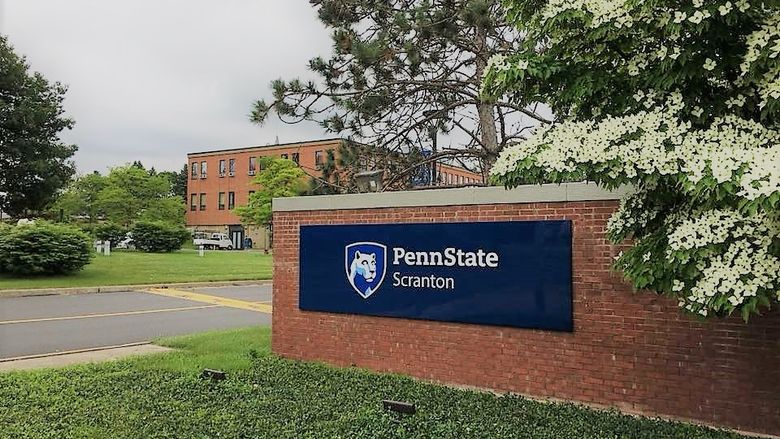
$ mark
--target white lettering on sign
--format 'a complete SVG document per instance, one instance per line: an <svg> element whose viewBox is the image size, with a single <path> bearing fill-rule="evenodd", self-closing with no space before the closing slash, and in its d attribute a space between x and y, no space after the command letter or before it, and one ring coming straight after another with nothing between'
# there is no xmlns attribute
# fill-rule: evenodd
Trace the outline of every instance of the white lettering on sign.
<svg viewBox="0 0 780 439"><path fill-rule="evenodd" d="M393 247L393 265L399 265L402 263L409 266L435 266L482 267L495 268L499 266L499 255L494 252L489 252L479 249L475 252L452 248L446 248L443 252L439 251L409 251L400 247Z"/></svg>
<svg viewBox="0 0 780 439"><path fill-rule="evenodd" d="M425 276L404 275L396 272L393 275L393 286L400 287L425 288L432 289L448 289L450 290L455 288L455 280L450 277L441 277L433 275Z"/></svg>

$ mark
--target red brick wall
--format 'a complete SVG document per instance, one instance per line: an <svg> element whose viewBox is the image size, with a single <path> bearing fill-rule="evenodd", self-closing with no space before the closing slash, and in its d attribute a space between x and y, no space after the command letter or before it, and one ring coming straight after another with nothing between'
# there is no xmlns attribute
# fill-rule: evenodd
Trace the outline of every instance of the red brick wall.
<svg viewBox="0 0 780 439"><path fill-rule="evenodd" d="M273 351L283 356L402 373L430 380L617 407L624 411L684 418L751 431L780 434L780 311L754 318L746 326L738 317L702 321L683 315L672 300L649 293L636 293L608 268L612 258L620 249L605 242L605 223L618 202L586 202L505 204L492 205L321 211L278 212L274 213L274 276ZM569 219L573 220L574 333L568 333L302 311L298 310L298 242L300 225L316 224L532 220L536 219Z"/></svg>

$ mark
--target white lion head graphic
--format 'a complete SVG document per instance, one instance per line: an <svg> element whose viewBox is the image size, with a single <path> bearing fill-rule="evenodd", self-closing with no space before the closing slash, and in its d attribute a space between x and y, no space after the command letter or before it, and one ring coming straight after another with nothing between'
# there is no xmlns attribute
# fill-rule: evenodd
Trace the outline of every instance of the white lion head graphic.
<svg viewBox="0 0 780 439"><path fill-rule="evenodd" d="M369 282L373 281L376 276L376 253L362 253L357 250L350 266L350 271L349 275L350 279L354 284L355 276L359 274L367 281Z"/></svg>

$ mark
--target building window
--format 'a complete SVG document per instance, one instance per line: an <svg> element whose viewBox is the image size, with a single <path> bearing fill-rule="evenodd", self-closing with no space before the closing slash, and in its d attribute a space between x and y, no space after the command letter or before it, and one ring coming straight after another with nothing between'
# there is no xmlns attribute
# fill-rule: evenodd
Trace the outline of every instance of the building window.
<svg viewBox="0 0 780 439"><path fill-rule="evenodd" d="M235 192L229 192L228 195L228 209L230 210L234 209L235 205Z"/></svg>
<svg viewBox="0 0 780 439"><path fill-rule="evenodd" d="M220 210L224 210L225 208L225 192L219 192L218 195L218 209Z"/></svg>
<svg viewBox="0 0 780 439"><path fill-rule="evenodd" d="M196 211L197 209L197 194L194 193L190 195L190 210L192 211Z"/></svg>
<svg viewBox="0 0 780 439"><path fill-rule="evenodd" d="M300 154L296 152L297 153L292 153L292 161L297 164L299 164L300 158Z"/></svg>
<svg viewBox="0 0 780 439"><path fill-rule="evenodd" d="M284 159L288 159L288 154L284 153L286 154L281 154L281 158Z"/></svg>
<svg viewBox="0 0 780 439"><path fill-rule="evenodd" d="M255 157L250 157L249 160L249 167L248 174L251 175L255 175L256 171L256 162L257 158Z"/></svg>
<svg viewBox="0 0 780 439"><path fill-rule="evenodd" d="M229 171L229 176L232 177L235 175L235 159L229 159L229 166L228 173Z"/></svg>
<svg viewBox="0 0 780 439"><path fill-rule="evenodd" d="M201 211L206 210L206 194L201 192L199 200L200 202L200 209Z"/></svg>
<svg viewBox="0 0 780 439"><path fill-rule="evenodd" d="M323 163L323 151L321 150L317 150L319 151L315 151L315 166L320 167L322 167Z"/></svg>
<svg viewBox="0 0 780 439"><path fill-rule="evenodd" d="M218 168L219 173L219 177L224 177L226 173L226 162L224 159L220 159L222 160L219 160L219 170Z"/></svg>
<svg viewBox="0 0 780 439"><path fill-rule="evenodd" d="M191 178L193 179L197 179L198 175L198 162L192 162L191 167Z"/></svg>
<svg viewBox="0 0 780 439"><path fill-rule="evenodd" d="M201 171L200 178L203 179L207 178L207 162L203 161L202 161L200 165Z"/></svg>

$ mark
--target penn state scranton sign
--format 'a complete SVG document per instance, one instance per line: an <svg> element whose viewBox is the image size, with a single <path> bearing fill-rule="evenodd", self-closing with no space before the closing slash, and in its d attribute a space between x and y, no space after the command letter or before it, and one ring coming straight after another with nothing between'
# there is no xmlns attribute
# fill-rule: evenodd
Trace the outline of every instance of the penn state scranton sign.
<svg viewBox="0 0 780 439"><path fill-rule="evenodd" d="M355 225L330 225L300 226L300 289L299 306L301 310L330 312L568 331L572 331L572 274L571 261L572 231L570 220L542 221Z"/></svg>

